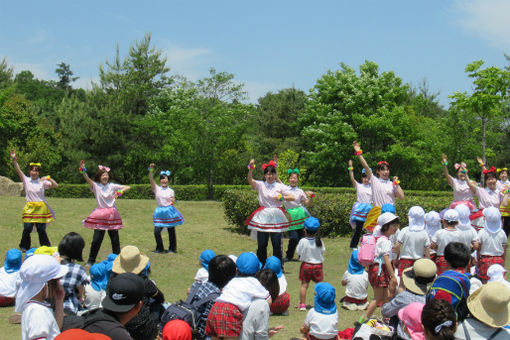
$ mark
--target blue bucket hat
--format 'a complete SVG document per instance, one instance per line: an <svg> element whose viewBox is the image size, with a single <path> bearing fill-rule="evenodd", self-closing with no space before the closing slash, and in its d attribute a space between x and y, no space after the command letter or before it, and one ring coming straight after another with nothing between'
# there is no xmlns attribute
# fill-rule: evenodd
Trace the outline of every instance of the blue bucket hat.
<svg viewBox="0 0 510 340"><path fill-rule="evenodd" d="M208 270L208 266L210 261L211 260L216 256L215 252L209 249L207 249L203 251L200 256L199 259L203 267L207 270Z"/></svg>
<svg viewBox="0 0 510 340"><path fill-rule="evenodd" d="M348 267L348 271L350 274L357 275L363 274L364 270L364 267L359 263L358 256L358 249L354 249L352 253L349 262Z"/></svg>
<svg viewBox="0 0 510 340"><path fill-rule="evenodd" d="M253 275L257 273L262 267L262 265L255 254L250 252L246 252L241 254L238 258L236 263L238 270L241 274L249 275Z"/></svg>
<svg viewBox="0 0 510 340"><path fill-rule="evenodd" d="M271 269L277 276L279 278L281 277L283 273L282 271L281 262L279 258L274 256L270 256L272 257L267 258L264 268L265 269Z"/></svg>
<svg viewBox="0 0 510 340"><path fill-rule="evenodd" d="M386 212L392 212L390 213L396 214L396 210L394 204L389 203L385 203L387 204L382 205L381 210L381 214L382 214Z"/></svg>
<svg viewBox="0 0 510 340"><path fill-rule="evenodd" d="M106 276L107 270L107 264L104 260L103 262L97 263L91 266L89 270L91 280L91 284L94 290L98 291L105 290L107 285L108 279L107 274Z"/></svg>
<svg viewBox="0 0 510 340"><path fill-rule="evenodd" d="M18 271L20 268L22 264L22 252L19 250L14 248L7 251L4 264L4 268L5 272L9 273L13 273Z"/></svg>
<svg viewBox="0 0 510 340"><path fill-rule="evenodd" d="M315 285L315 300L314 309L319 313L328 315L333 314L337 311L335 300L336 296L335 289L332 285L326 282L320 282Z"/></svg>
<svg viewBox="0 0 510 340"><path fill-rule="evenodd" d="M312 216L311 216L307 218L304 223L304 228L310 231L317 231L320 226L320 221L316 218Z"/></svg>

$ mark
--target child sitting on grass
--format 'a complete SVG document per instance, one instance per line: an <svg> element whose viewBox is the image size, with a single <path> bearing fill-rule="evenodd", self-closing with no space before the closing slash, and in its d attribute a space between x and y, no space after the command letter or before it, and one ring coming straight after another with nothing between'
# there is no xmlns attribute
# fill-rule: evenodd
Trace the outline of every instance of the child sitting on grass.
<svg viewBox="0 0 510 340"><path fill-rule="evenodd" d="M328 339L332 340L337 338L338 331L337 327L338 321L338 315L335 300L336 295L334 286L326 282L320 282L315 285L315 299L314 308L310 309L300 330L308 339L313 340L319 339L324 340Z"/></svg>
<svg viewBox="0 0 510 340"><path fill-rule="evenodd" d="M367 290L369 282L368 278L368 274L358 260L358 251L357 249L352 252L348 265L348 269L343 275L341 284L346 287L346 296L342 299L343 303L342 307L349 310L362 310L366 309L368 305L367 298Z"/></svg>

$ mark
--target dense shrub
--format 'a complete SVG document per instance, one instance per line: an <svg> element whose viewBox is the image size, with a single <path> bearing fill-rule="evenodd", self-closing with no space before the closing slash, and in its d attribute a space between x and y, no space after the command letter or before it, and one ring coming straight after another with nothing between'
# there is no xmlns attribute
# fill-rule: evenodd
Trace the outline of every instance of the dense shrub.
<svg viewBox="0 0 510 340"><path fill-rule="evenodd" d="M311 214L321 220L321 234L327 236L338 236L349 235L352 231L349 220L352 205L356 198L354 190L339 190L335 193L327 192L323 192L322 188L315 191L318 193L313 202L308 208ZM223 197L225 216L227 222L233 225L240 232L246 232L246 228L244 224L245 219L258 207L257 195L255 191L237 190L226 190ZM407 226L407 213L410 208L415 205L419 205L423 207L425 211L436 210L438 212L450 204L452 199L452 194L447 192L434 192L406 191L406 197L404 201L397 200L396 208L397 212L401 219L401 227Z"/></svg>

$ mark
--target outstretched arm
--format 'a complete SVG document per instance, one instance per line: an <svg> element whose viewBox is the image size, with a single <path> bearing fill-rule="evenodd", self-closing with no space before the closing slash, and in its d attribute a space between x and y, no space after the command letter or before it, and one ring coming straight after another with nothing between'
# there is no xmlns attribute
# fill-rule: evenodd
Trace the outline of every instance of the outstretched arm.
<svg viewBox="0 0 510 340"><path fill-rule="evenodd" d="M23 182L24 176L23 172L21 170L17 161L17 159L16 154L14 149L11 149L10 151L10 155L12 159L14 167L16 171L22 182Z"/></svg>
<svg viewBox="0 0 510 340"><path fill-rule="evenodd" d="M81 160L80 163L80 171L82 174L86 182L91 186L93 186L94 182L90 179L87 173L87 169L86 169L84 160Z"/></svg>
<svg viewBox="0 0 510 340"><path fill-rule="evenodd" d="M156 186L156 184L154 180L154 170L155 164L153 163L152 162L149 166L148 171L149 169L149 178L150 184L152 188L153 192L155 190Z"/></svg>
<svg viewBox="0 0 510 340"><path fill-rule="evenodd" d="M442 155L443 173L446 178L449 185L451 186L453 182L453 177L448 173L448 169L447 167L448 163L447 160L447 156L444 154L442 154Z"/></svg>
<svg viewBox="0 0 510 340"><path fill-rule="evenodd" d="M470 180L468 174L467 170L465 168L461 168L464 169L460 171L465 171L466 181L473 194L475 194L478 188L476 182Z"/></svg>
<svg viewBox="0 0 510 340"><path fill-rule="evenodd" d="M357 183L354 177L353 170L353 164L352 160L349 160L348 163L349 176L351 181L351 183L356 190L356 185Z"/></svg>
<svg viewBox="0 0 510 340"><path fill-rule="evenodd" d="M362 151L357 141L354 141L353 144L354 150L361 164L365 170L367 177L368 180L370 180L372 176L372 172L366 161L362 155Z"/></svg>
<svg viewBox="0 0 510 340"><path fill-rule="evenodd" d="M253 169L255 169L255 163L254 159L251 159L248 166L249 171L248 172L248 182L255 191L256 187L256 183L254 179L253 181Z"/></svg>

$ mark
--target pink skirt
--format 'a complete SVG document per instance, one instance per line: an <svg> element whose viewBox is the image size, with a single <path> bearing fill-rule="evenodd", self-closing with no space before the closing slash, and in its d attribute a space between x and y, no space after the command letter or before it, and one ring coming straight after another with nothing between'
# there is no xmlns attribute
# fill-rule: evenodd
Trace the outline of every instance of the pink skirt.
<svg viewBox="0 0 510 340"><path fill-rule="evenodd" d="M91 229L110 230L115 230L123 228L122 220L116 208L112 207L113 208L96 208L86 219L82 221L83 226Z"/></svg>

